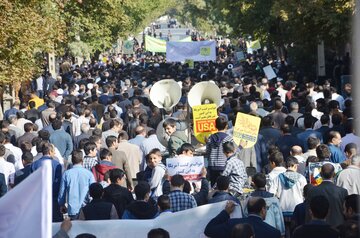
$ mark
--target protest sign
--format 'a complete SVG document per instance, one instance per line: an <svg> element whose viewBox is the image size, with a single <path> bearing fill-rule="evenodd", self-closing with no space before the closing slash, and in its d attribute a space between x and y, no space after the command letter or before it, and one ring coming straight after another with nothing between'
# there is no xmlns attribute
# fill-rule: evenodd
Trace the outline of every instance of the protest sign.
<svg viewBox="0 0 360 238"><path fill-rule="evenodd" d="M166 43L166 58L167 62L183 62L187 60L191 59L196 62L201 61L216 61L216 41L204 41L182 42L170 42L172 41Z"/></svg>
<svg viewBox="0 0 360 238"><path fill-rule="evenodd" d="M254 146L257 141L258 133L260 125L261 119L257 117L242 113L237 113L236 121L235 123L233 135L234 142L238 145L240 145L244 148L250 148Z"/></svg>
<svg viewBox="0 0 360 238"><path fill-rule="evenodd" d="M166 161L166 165L169 176L173 176L174 175L179 174L183 175L184 179L192 181L195 181L200 180L201 176L201 170L204 166L204 160L203 156L190 157L180 156L181 157L169 158Z"/></svg>
<svg viewBox="0 0 360 238"><path fill-rule="evenodd" d="M335 174L339 173L342 169L341 165L337 163L323 162L310 162L308 168L309 176L309 180L312 185L316 186L321 184L323 180L320 173L321 173L321 168L325 163L329 163L333 165L335 169Z"/></svg>
<svg viewBox="0 0 360 238"><path fill-rule="evenodd" d="M245 61L245 57L244 52L240 51L238 52L236 52L236 57L239 62Z"/></svg>
<svg viewBox="0 0 360 238"><path fill-rule="evenodd" d="M251 54L254 52L252 51L256 51L260 49L261 49L261 45L259 40L254 40L256 41L250 41L246 42L247 50L248 53Z"/></svg>
<svg viewBox="0 0 360 238"><path fill-rule="evenodd" d="M263 70L268 80L270 80L277 77L277 76L274 71L272 67L270 66L272 65L269 65L265 67L264 66Z"/></svg>
<svg viewBox="0 0 360 238"><path fill-rule="evenodd" d="M192 106L193 112L194 130L194 134L197 140L201 143L205 144L205 138L209 137L209 136L217 131L215 124L215 121L218 116L217 113L217 106L214 104L205 104L204 105Z"/></svg>
<svg viewBox="0 0 360 238"><path fill-rule="evenodd" d="M123 54L132 54L134 53L133 46L134 45L132 40L128 40L124 42L123 47Z"/></svg>

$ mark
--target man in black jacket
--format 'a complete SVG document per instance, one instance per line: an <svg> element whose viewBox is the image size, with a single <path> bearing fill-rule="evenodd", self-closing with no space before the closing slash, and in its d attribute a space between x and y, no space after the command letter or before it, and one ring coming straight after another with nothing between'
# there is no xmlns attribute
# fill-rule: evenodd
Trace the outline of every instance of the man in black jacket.
<svg viewBox="0 0 360 238"><path fill-rule="evenodd" d="M330 163L325 163L321 168L321 176L323 180L321 184L311 189L308 193L308 199L311 203L312 198L316 196L322 195L322 196L326 197L330 204L330 208L327 214L326 218L326 222L335 227L340 225L344 222L343 209L343 203L348 193L346 189L339 187L334 184L333 179L335 175L335 170L334 166Z"/></svg>
<svg viewBox="0 0 360 238"><path fill-rule="evenodd" d="M224 210L218 215L209 222L206 227L204 232L206 236L214 238L218 237L223 238L230 237L233 227L237 224L242 224L247 223L251 225L254 229L255 233L255 237L278 238L281 236L280 231L274 228L268 224L263 221L266 215L266 203L264 199L256 197L251 197L247 205L249 216L246 218L234 218L230 219L230 215L234 210L236 204L232 201L228 201Z"/></svg>
<svg viewBox="0 0 360 238"><path fill-rule="evenodd" d="M110 175L109 175L111 183L109 186L104 189L104 197L103 195L104 200L105 200L114 204L116 208L119 217L122 217L125 209L127 205L131 203L134 199L130 191L127 189L121 186L125 181L125 176L124 172L120 169L114 169L110 170Z"/></svg>
<svg viewBox="0 0 360 238"><path fill-rule="evenodd" d="M294 231L293 238L300 238L304 237L311 238L338 238L339 236L338 231L332 228L329 224L324 221L328 213L329 209L329 203L328 199L324 196L320 195L321 196L314 196L310 202L310 214L312 220L308 223L300 226Z"/></svg>
<svg viewBox="0 0 360 238"><path fill-rule="evenodd" d="M79 215L79 220L100 220L117 219L119 218L115 207L112 203L108 202L107 202L102 199L104 191L103 187L98 183L94 183L89 186L89 193L93 200L88 204L82 208L81 209Z"/></svg>

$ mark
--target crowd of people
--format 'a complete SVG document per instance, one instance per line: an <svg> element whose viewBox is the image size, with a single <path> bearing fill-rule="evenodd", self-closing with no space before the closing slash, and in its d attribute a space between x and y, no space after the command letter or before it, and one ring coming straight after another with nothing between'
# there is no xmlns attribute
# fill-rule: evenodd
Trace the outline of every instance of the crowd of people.
<svg viewBox="0 0 360 238"><path fill-rule="evenodd" d="M151 219L207 204L228 201L223 211L209 222L203 233L209 237L359 237L360 163L360 139L355 130L352 108L351 83L338 86L337 79L318 81L305 77L299 70L267 53L255 53L247 56L246 61L237 62L233 46L222 45L218 50L218 61L197 63L191 69L188 64L166 63L163 56L149 55L144 58L114 56L105 61L95 61L72 66L67 60L60 65L61 73L55 78L47 73L34 80L31 87L20 92L20 100L15 100L11 108L4 112L0 134L0 196L15 187L40 167L43 161L51 160L53 172L53 222L63 222L62 227L55 237L66 237L71 224L65 217L75 220L138 219ZM223 104L218 107L218 117L215 122L218 131L209 137L205 145L201 145L183 131L179 123L193 116L187 102L187 93L198 81L213 81L220 89ZM168 157L194 156L200 146L206 146L203 154L207 166L202 169L200 182L193 183L188 181L181 175L168 176L165 164ZM160 80L169 78L179 81L182 89L182 97L174 109L167 112L154 106L149 97L150 87ZM238 111L262 119L255 147L243 148L233 141L233 128ZM261 68L271 64L276 74L276 78L268 79ZM161 229L150 231L148 237L169 237L169 233ZM161 143L157 135L159 124L167 134L168 140L166 144ZM236 206L240 206L243 218L229 218ZM315 174L312 165L316 165L320 174ZM341 65L345 72L348 65Z"/></svg>

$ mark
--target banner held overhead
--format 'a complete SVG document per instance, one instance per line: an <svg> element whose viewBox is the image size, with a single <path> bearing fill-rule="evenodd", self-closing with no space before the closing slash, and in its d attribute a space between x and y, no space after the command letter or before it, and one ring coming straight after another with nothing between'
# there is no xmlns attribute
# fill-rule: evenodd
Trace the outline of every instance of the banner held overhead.
<svg viewBox="0 0 360 238"><path fill-rule="evenodd" d="M192 42L167 42L166 47L166 58L167 62L185 62L185 60L202 61L216 61L216 41L194 41Z"/></svg>

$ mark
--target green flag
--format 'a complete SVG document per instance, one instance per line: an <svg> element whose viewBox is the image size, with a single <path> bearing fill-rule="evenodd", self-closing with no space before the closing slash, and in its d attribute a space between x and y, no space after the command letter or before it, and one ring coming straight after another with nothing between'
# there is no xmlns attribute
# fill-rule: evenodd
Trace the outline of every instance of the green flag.
<svg viewBox="0 0 360 238"><path fill-rule="evenodd" d="M153 37L149 36L145 36L145 48L147 51L154 52L166 53L166 41L164 40L157 39Z"/></svg>

